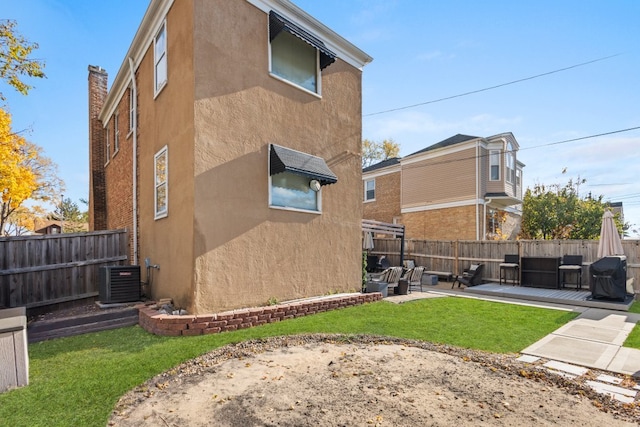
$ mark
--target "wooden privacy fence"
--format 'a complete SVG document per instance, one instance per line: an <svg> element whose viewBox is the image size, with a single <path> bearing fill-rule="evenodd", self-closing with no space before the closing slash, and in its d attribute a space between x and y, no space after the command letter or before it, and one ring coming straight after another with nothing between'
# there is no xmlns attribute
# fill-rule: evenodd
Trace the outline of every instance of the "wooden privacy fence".
<svg viewBox="0 0 640 427"><path fill-rule="evenodd" d="M455 274L459 274L473 263L482 263L486 265L483 275L484 280L498 281L499 275L499 264L504 261L504 254L518 254L522 257L561 257L565 255L583 255L583 271L584 283L588 283L588 266L597 260L598 241L590 240L529 240L507 241L458 241L406 240L404 244L404 259L415 259L416 265L425 266L427 270L436 271L449 271ZM638 278L633 282L636 293L640 293L640 240L623 240L622 244L627 260L627 278ZM400 239L386 238L374 238L374 249L370 252L375 255L386 255L392 265L400 265L400 258L399 253L401 244Z"/></svg>
<svg viewBox="0 0 640 427"><path fill-rule="evenodd" d="M128 257L128 238L126 230L114 230L83 233L12 237L0 238L0 307L11 307L24 306L31 308L98 296L99 287L97 271L100 266L124 264Z"/></svg>

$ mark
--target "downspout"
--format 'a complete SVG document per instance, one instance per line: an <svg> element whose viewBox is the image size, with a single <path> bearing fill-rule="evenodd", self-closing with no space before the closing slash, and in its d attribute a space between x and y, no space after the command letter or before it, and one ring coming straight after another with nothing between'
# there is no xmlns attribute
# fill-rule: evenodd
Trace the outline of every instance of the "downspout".
<svg viewBox="0 0 640 427"><path fill-rule="evenodd" d="M134 110L132 127L133 135L133 157L132 161L133 175L132 179L133 193L133 265L138 265L138 239L137 200L137 121L137 88L135 76L134 64L132 58L128 57L132 88L133 105Z"/></svg>

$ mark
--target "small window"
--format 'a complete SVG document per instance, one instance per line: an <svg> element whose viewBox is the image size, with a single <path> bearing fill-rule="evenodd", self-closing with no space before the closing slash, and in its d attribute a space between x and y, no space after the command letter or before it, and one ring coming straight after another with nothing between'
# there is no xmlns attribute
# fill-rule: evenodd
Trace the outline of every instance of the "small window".
<svg viewBox="0 0 640 427"><path fill-rule="evenodd" d="M373 179L365 181L365 201L371 201L375 200L375 179Z"/></svg>
<svg viewBox="0 0 640 427"><path fill-rule="evenodd" d="M109 163L111 155L111 151L110 134L108 126L105 129L105 146L106 152L105 150L106 158L105 165Z"/></svg>
<svg viewBox="0 0 640 427"><path fill-rule="evenodd" d="M167 82L167 54L166 31L166 22L163 22L154 39L154 74L155 94L157 95L166 84Z"/></svg>
<svg viewBox="0 0 640 427"><path fill-rule="evenodd" d="M500 180L500 151L496 150L490 150L490 180L495 181Z"/></svg>
<svg viewBox="0 0 640 427"><path fill-rule="evenodd" d="M168 216L168 149L166 145L154 156L154 172L155 186L154 191L155 219L159 219Z"/></svg>
<svg viewBox="0 0 640 427"><path fill-rule="evenodd" d="M130 87L129 90L129 132L133 131L134 127L135 117L135 103L134 92L132 87Z"/></svg>
<svg viewBox="0 0 640 427"><path fill-rule="evenodd" d="M120 131L119 130L119 115L117 112L114 116L114 151L113 155L115 156L119 150Z"/></svg>
<svg viewBox="0 0 640 427"><path fill-rule="evenodd" d="M271 206L296 209L319 212L321 210L320 197L320 191L315 191L310 185L312 180L308 177L288 172L284 172L271 176Z"/></svg>

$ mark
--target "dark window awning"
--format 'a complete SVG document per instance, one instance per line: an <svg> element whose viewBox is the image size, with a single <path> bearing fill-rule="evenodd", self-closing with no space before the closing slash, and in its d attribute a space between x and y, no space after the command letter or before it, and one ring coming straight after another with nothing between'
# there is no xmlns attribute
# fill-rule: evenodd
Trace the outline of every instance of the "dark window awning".
<svg viewBox="0 0 640 427"><path fill-rule="evenodd" d="M326 47L324 42L284 17L274 11L270 11L269 18L269 24L270 42L282 31L285 31L299 38L315 48L320 52L320 70L324 69L335 61L337 55Z"/></svg>
<svg viewBox="0 0 640 427"><path fill-rule="evenodd" d="M336 175L331 171L322 158L272 144L270 150L270 175L273 175L284 172L288 172L304 176L319 181L321 185L326 185L336 183L337 179Z"/></svg>

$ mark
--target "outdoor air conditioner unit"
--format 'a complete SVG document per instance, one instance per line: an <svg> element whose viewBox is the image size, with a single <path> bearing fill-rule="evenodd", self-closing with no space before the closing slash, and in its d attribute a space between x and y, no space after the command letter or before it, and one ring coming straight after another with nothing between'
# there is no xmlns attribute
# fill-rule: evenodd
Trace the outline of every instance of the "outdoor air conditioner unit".
<svg viewBox="0 0 640 427"><path fill-rule="evenodd" d="M133 266L112 266L100 267L99 272L99 299L101 303L119 303L140 301L141 294L140 267L138 264Z"/></svg>

